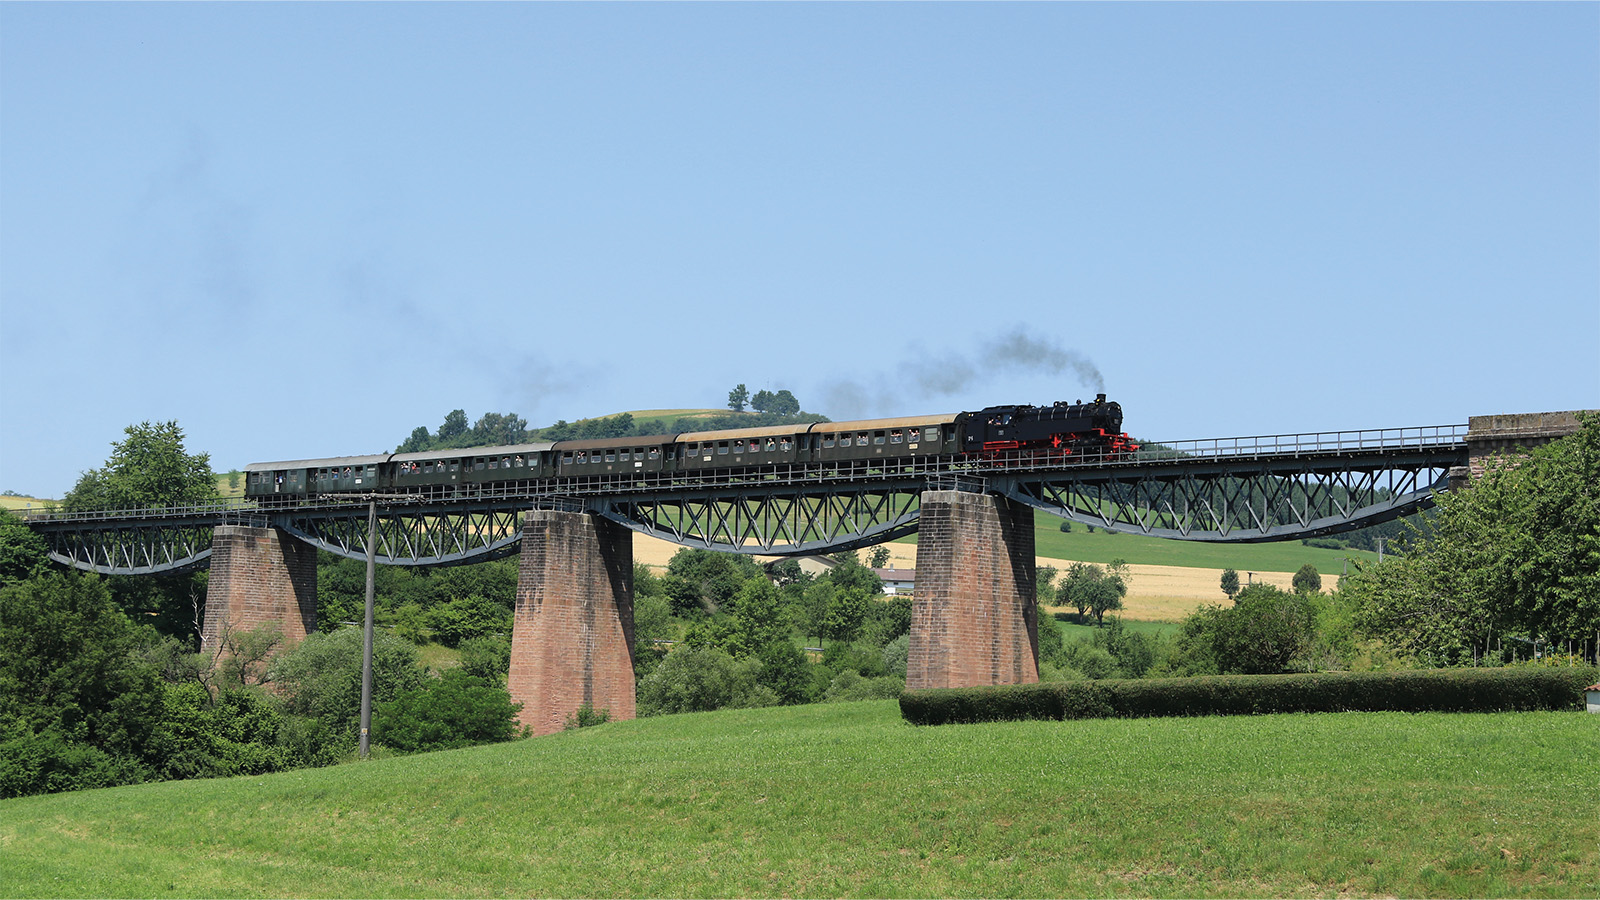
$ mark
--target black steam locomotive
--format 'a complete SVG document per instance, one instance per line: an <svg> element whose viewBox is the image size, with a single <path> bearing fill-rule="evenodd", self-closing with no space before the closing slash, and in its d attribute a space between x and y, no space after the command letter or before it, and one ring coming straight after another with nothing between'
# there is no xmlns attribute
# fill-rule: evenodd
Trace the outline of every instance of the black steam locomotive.
<svg viewBox="0 0 1600 900"><path fill-rule="evenodd" d="M1047 407L1001 406L947 415L787 425L687 433L259 463L246 466L246 497L261 499L296 499L380 491L444 497L472 491L474 486L541 479L593 476L662 476L736 473L773 465L870 462L894 465L941 455L955 460L987 460L1030 464L1126 458L1139 448L1122 431L1121 406L1100 393L1093 402L1057 403Z"/></svg>

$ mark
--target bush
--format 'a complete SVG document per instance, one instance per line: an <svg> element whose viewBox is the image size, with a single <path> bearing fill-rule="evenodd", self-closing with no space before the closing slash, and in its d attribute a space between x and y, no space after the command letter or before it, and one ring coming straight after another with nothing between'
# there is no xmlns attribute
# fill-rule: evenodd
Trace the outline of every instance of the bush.
<svg viewBox="0 0 1600 900"><path fill-rule="evenodd" d="M756 659L736 660L717 648L682 647L669 653L638 686L638 712L642 716L721 709L779 705L780 699L773 690L759 683L758 676L762 664Z"/></svg>
<svg viewBox="0 0 1600 900"><path fill-rule="evenodd" d="M879 677L886 674L882 652L877 648L850 643L836 642L827 646L823 655L822 666L836 673L849 669L853 670L864 677Z"/></svg>
<svg viewBox="0 0 1600 900"><path fill-rule="evenodd" d="M901 635L883 647L882 655L884 669L887 674L903 679L907 676L908 664L909 635Z"/></svg>
<svg viewBox="0 0 1600 900"><path fill-rule="evenodd" d="M150 773L138 760L126 755L112 754L88 744L70 741L52 729L36 734L24 729L19 729L0 740L0 799L32 795L139 783L148 779Z"/></svg>
<svg viewBox="0 0 1600 900"><path fill-rule="evenodd" d="M512 615L510 610L500 603L475 594L467 597L457 598L428 610L425 621L441 644L455 648L464 640L496 633L509 633L512 626Z"/></svg>
<svg viewBox="0 0 1600 900"><path fill-rule="evenodd" d="M336 632L310 634L291 650L274 660L271 677L284 696L288 712L319 719L336 732L355 732L359 726L362 675L363 635L360 628L345 628ZM395 699L400 693L422 686L425 675L418 665L416 648L407 641L380 629L374 633L372 697L374 704Z"/></svg>
<svg viewBox="0 0 1600 900"><path fill-rule="evenodd" d="M401 692L395 699L375 706L373 721L373 739L395 749L414 752L448 749L509 740L517 735L516 716L522 705L513 703L505 688L487 683L456 669L447 671L441 678Z"/></svg>
<svg viewBox="0 0 1600 900"><path fill-rule="evenodd" d="M610 712L606 709L595 710L590 703L585 702L573 713L566 718L564 725L564 730L573 730L600 725L610 721Z"/></svg>
<svg viewBox="0 0 1600 900"><path fill-rule="evenodd" d="M459 646L459 668L465 673L491 684L500 684L509 673L510 653L510 639L503 635L490 635L465 639Z"/></svg>
<svg viewBox="0 0 1600 900"><path fill-rule="evenodd" d="M904 690L904 678L892 676L864 678L854 670L846 669L834 677L824 696L824 702L850 702L866 700L891 699L899 697Z"/></svg>
<svg viewBox="0 0 1600 900"><path fill-rule="evenodd" d="M1063 682L907 692L901 696L902 717L915 724L939 724L1031 719L1059 720L1080 718L1264 714L1298 712L1385 711L1483 712L1578 709L1583 705L1583 688L1600 677L1596 667L1416 670L1389 672L1207 677L1086 682Z"/></svg>
<svg viewBox="0 0 1600 900"><path fill-rule="evenodd" d="M162 724L153 740L151 757L157 762L159 776L164 779L206 778L272 772L291 767L295 763L278 744L282 713L260 693L239 689L221 691L214 700L199 682L166 686Z"/></svg>
<svg viewBox="0 0 1600 900"><path fill-rule="evenodd" d="M789 641L780 639L770 644L757 655L761 665L757 676L760 684L772 690L781 704L788 705L808 703L815 700L814 683L811 673L811 665L802 650Z"/></svg>

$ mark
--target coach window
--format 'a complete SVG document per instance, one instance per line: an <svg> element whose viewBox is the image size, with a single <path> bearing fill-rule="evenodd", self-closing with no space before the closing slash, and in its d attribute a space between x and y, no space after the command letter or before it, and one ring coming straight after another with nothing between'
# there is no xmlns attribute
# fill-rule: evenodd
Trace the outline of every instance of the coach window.
<svg viewBox="0 0 1600 900"><path fill-rule="evenodd" d="M729 452L729 442L725 441L717 442L717 455L727 455Z"/></svg>
<svg viewBox="0 0 1600 900"><path fill-rule="evenodd" d="M660 448L651 448L647 457L651 460L656 460L660 458Z"/></svg>
<svg viewBox="0 0 1600 900"><path fill-rule="evenodd" d="M779 442L779 449L782 451L787 452L791 450L793 445L791 438L785 437Z"/></svg>
<svg viewBox="0 0 1600 900"><path fill-rule="evenodd" d="M605 451L604 461L609 463L617 461L617 455L615 449L609 449Z"/></svg>
<svg viewBox="0 0 1600 900"><path fill-rule="evenodd" d="M874 445L881 445L885 444L885 432L881 431L878 431L874 433L873 441Z"/></svg>
<svg viewBox="0 0 1600 900"><path fill-rule="evenodd" d="M479 471L485 470L486 466L486 460L483 458L476 458L474 461L474 470Z"/></svg>
<svg viewBox="0 0 1600 900"><path fill-rule="evenodd" d="M926 440L931 441L938 441L938 427L929 427L924 429L923 433Z"/></svg>
<svg viewBox="0 0 1600 900"><path fill-rule="evenodd" d="M899 444L904 442L903 433L898 430L894 430L890 436L890 442L894 444Z"/></svg>
<svg viewBox="0 0 1600 900"><path fill-rule="evenodd" d="M868 446L869 442L869 435L865 432L857 434L856 445L863 447Z"/></svg>
<svg viewBox="0 0 1600 900"><path fill-rule="evenodd" d="M498 468L498 461L492 458L488 460L488 469L494 469Z"/></svg>
<svg viewBox="0 0 1600 900"><path fill-rule="evenodd" d="M822 435L822 447L825 449L835 447L835 436L831 434Z"/></svg>

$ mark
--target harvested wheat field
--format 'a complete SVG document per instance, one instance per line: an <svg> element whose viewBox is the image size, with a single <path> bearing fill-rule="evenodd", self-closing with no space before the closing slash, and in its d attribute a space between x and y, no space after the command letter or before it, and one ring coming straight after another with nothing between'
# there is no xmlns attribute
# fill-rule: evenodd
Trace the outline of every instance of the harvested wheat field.
<svg viewBox="0 0 1600 900"><path fill-rule="evenodd" d="M1176 622L1204 604L1226 604L1227 598L1220 589L1221 569L1131 564L1129 568L1132 578L1121 615L1134 620ZM634 557L636 562L662 570L680 546L642 535L634 535ZM884 545L890 549L890 566L896 568L915 568L916 547L911 544L891 543ZM1292 572L1258 572L1251 574L1241 570L1239 574L1241 585L1250 581L1263 581L1287 590L1291 588ZM1036 561L1039 566L1051 566L1063 573L1074 561L1039 556ZM1324 591L1331 591L1337 584L1339 576L1335 574L1321 574Z"/></svg>

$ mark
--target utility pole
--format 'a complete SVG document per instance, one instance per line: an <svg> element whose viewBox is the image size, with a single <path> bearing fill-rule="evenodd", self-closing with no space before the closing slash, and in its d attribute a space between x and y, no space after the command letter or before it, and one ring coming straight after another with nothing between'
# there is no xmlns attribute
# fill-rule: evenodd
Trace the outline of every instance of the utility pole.
<svg viewBox="0 0 1600 900"><path fill-rule="evenodd" d="M366 759L369 755L371 718L372 666L374 627L376 527L376 495L369 500L369 525L366 546L367 553L366 566L365 605L363 647L359 745L359 758Z"/></svg>

